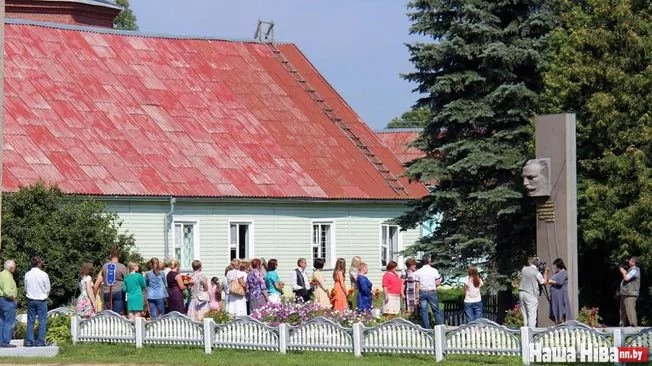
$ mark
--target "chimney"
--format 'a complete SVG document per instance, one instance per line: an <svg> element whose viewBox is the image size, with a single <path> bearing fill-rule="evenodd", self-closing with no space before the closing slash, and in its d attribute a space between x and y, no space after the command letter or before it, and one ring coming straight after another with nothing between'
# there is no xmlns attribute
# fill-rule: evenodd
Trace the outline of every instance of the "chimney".
<svg viewBox="0 0 652 366"><path fill-rule="evenodd" d="M6 18L21 19L75 25L113 28L113 21L122 9L110 0L5 0L5 6Z"/></svg>

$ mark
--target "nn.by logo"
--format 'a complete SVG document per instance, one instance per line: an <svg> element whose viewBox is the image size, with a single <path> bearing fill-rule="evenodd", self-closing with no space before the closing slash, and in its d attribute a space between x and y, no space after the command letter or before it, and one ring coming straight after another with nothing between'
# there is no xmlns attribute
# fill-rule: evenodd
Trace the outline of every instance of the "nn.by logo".
<svg viewBox="0 0 652 366"><path fill-rule="evenodd" d="M533 363L600 363L647 362L649 357L647 347L606 347L594 346L590 344L583 344L579 348L571 347L543 347L542 345L529 343L529 361Z"/></svg>

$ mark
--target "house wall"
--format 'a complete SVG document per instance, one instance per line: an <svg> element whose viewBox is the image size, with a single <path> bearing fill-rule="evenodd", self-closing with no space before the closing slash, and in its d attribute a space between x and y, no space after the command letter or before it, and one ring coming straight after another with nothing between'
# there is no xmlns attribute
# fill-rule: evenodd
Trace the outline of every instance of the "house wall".
<svg viewBox="0 0 652 366"><path fill-rule="evenodd" d="M281 280L289 284L292 270L296 267L296 260L301 257L308 258L308 267L312 269L312 226L314 222L332 223L334 243L331 253L334 265L335 258L342 257L347 260L347 270L353 256L358 255L369 265L369 276L375 287L380 287L382 273L380 261L381 224L403 213L407 207L403 204L391 203L316 203L304 202L270 203L224 202L212 203L176 202L172 216L175 221L196 222L198 229L198 258L202 261L205 273L209 278L216 275L222 278L229 261L229 222L251 222L253 250L249 257L276 258L279 262L279 273ZM123 221L122 230L134 234L137 249L144 258L156 257L165 258L165 217L171 208L169 202L127 201L109 201L109 208L119 214ZM418 229L399 232L399 250L415 242L420 234ZM325 276L329 285L333 284L330 270ZM397 258L402 269L404 258ZM332 269L331 263L326 263L325 269ZM171 243L174 239L172 232L169 239Z"/></svg>

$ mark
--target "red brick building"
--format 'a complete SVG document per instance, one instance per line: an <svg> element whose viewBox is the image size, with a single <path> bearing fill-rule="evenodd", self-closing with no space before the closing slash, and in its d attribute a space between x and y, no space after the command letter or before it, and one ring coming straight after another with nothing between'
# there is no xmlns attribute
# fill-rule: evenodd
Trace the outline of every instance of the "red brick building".
<svg viewBox="0 0 652 366"><path fill-rule="evenodd" d="M13 19L20 19L72 25L91 26L113 28L113 21L122 9L112 1L106 0L5 0L5 6L6 18Z"/></svg>

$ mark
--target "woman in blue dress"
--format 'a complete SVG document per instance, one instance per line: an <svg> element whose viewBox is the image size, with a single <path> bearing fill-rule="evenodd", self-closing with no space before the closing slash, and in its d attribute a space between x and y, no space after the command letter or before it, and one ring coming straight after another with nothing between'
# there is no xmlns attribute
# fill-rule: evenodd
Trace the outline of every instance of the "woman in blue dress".
<svg viewBox="0 0 652 366"><path fill-rule="evenodd" d="M568 275L565 264L562 259L558 258L553 262L553 276L545 281L550 285L550 302L551 306L550 311L550 317L557 325L567 321L572 320L572 314L570 310L570 304L568 292Z"/></svg>
<svg viewBox="0 0 652 366"><path fill-rule="evenodd" d="M357 285L357 312L371 312L372 308L372 284L366 275L368 271L368 267L365 263L361 263L358 268Z"/></svg>

